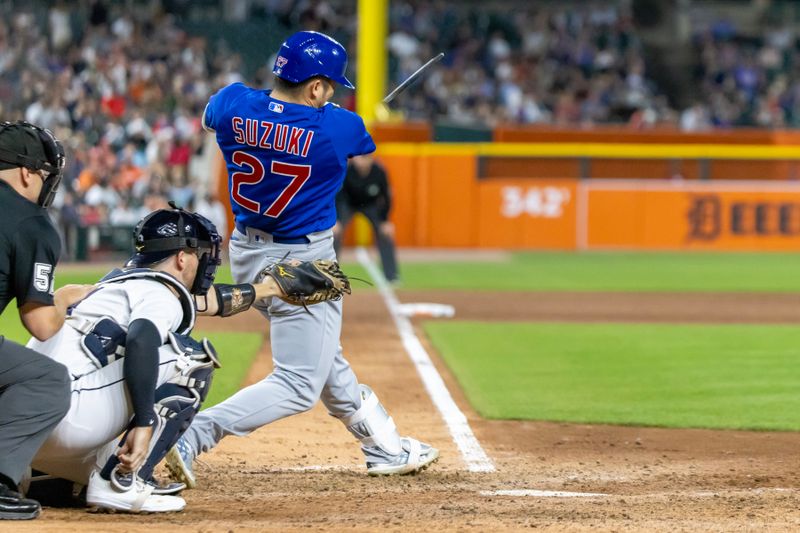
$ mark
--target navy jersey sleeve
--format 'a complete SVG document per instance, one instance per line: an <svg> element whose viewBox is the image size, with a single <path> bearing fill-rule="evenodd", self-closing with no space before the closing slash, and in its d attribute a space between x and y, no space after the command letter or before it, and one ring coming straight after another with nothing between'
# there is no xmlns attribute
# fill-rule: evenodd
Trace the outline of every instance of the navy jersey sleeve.
<svg viewBox="0 0 800 533"><path fill-rule="evenodd" d="M210 98L203 113L202 122L203 127L208 130L215 131L219 128L219 123L228 107L231 100L248 87L238 81L221 89Z"/></svg>
<svg viewBox="0 0 800 533"><path fill-rule="evenodd" d="M13 290L19 307L28 302L36 302L48 305L53 305L54 271L60 252L60 240L53 226L43 217L34 217L25 220L20 224L15 233L13 260Z"/></svg>

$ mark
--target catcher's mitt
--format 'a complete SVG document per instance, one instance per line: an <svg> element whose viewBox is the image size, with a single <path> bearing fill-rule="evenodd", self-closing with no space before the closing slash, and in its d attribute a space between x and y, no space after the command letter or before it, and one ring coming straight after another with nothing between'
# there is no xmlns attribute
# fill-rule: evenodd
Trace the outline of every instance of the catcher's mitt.
<svg viewBox="0 0 800 533"><path fill-rule="evenodd" d="M279 298L290 304L306 307L310 305L332 300L340 300L345 293L350 294L351 288L349 279L341 270L336 261L322 260L307 261L289 260L275 263L267 267L261 274L260 279L270 275L281 288L285 295Z"/></svg>

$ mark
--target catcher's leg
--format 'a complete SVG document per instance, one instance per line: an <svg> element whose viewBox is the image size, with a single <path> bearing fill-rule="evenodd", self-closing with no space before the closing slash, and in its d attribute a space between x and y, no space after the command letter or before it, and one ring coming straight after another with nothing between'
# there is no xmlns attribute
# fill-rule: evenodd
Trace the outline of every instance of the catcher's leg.
<svg viewBox="0 0 800 533"><path fill-rule="evenodd" d="M213 349L207 343L191 345L192 339L171 336L171 345L179 351L187 345L194 349L191 356L180 354L176 366L181 372L156 389L156 407L157 421L150 444L149 454L141 468L135 473L123 473L118 470L119 460L115 454L111 454L100 471L91 475L87 494L87 504L101 508L133 512L166 512L182 510L186 504L182 498L165 494L175 491L175 487L159 489L151 483L154 468L164 457L190 425L209 389L214 367L218 365Z"/></svg>
<svg viewBox="0 0 800 533"><path fill-rule="evenodd" d="M361 407L352 415L340 418L347 428L361 443L362 450L366 458L368 474L373 476L413 474L423 470L439 458L439 450L410 437L401 437L397 431L394 421L388 414L375 393L367 385L360 385Z"/></svg>

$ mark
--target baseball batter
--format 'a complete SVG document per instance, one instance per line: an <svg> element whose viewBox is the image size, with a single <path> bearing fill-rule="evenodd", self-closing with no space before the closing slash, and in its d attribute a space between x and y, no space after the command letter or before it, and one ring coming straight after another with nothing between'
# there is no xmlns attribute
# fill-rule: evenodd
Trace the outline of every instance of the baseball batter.
<svg viewBox="0 0 800 533"><path fill-rule="evenodd" d="M71 307L65 323L53 337L44 342L33 339L28 345L67 367L72 380L70 409L35 456L32 467L49 475L87 485L86 501L90 506L121 511L169 512L182 510L186 502L173 494L184 487L156 487L152 477L153 468L160 462L192 420L210 388L212 370L218 366L217 356L207 339L198 342L190 337L196 314L228 316L247 309L256 298L285 295L273 276L256 285L212 285L220 258L220 238L211 222L199 215L175 208L155 211L140 222L134 232L136 251L124 269L109 273L89 295ZM301 267L283 266L297 278L302 277ZM116 440L128 428L118 447Z"/></svg>
<svg viewBox="0 0 800 533"><path fill-rule="evenodd" d="M359 116L329 102L337 84L354 88L345 75L347 56L342 44L319 32L298 32L283 42L274 64L275 88L271 91L256 90L235 82L212 96L203 115L204 128L214 131L228 168L230 197L236 227L230 242L231 270L236 282L253 282L265 266L287 256L303 260L335 258L332 229L336 221L335 196L342 184L349 157L374 152L375 145ZM214 447L227 435L245 435L270 422L311 409L320 398L332 416L338 418L361 443L369 475L405 474L420 471L438 458L438 449L401 435L369 386L360 385L339 344L343 308L340 301L330 301L309 308L310 313L274 298L255 305L269 319L274 372L263 380L244 389L227 400L200 413L166 459L174 475L191 487L196 483L191 467L195 456Z"/></svg>

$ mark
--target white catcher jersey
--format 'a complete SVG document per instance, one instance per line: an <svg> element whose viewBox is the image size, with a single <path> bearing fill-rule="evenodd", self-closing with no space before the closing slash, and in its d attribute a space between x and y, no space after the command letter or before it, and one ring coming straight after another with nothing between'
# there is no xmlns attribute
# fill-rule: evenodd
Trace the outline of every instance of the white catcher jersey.
<svg viewBox="0 0 800 533"><path fill-rule="evenodd" d="M129 324L138 318L147 319L155 325L159 332L162 342L166 344L168 332L177 330L183 320L183 311L180 301L174 292L161 282L150 279L131 279L123 281L103 284L72 308L70 317L58 333L43 343L34 338L28 343L27 347L46 354L66 366L73 378L93 372L97 369L79 345L83 334L69 324L73 319L77 323L90 324L104 317L110 318L127 331Z"/></svg>

